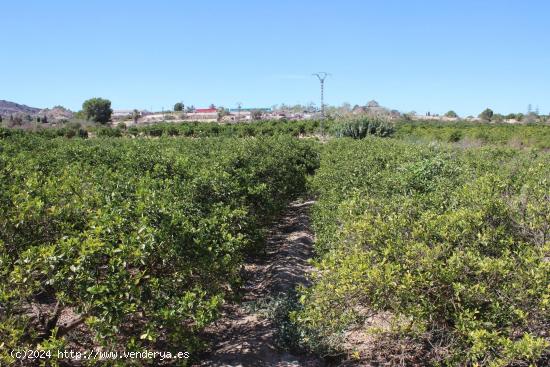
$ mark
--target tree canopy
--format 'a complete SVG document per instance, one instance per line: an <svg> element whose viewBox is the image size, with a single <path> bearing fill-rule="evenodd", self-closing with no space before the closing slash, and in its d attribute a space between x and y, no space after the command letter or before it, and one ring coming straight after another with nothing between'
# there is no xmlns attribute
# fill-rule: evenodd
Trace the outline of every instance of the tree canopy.
<svg viewBox="0 0 550 367"><path fill-rule="evenodd" d="M492 118L494 113L490 108L486 108L484 111L479 114L479 117L483 120L487 121L491 121Z"/></svg>
<svg viewBox="0 0 550 367"><path fill-rule="evenodd" d="M445 114L445 117L456 118L458 117L457 113L455 111L451 110L449 111Z"/></svg>
<svg viewBox="0 0 550 367"><path fill-rule="evenodd" d="M92 98L85 101L82 106L82 109L87 119L104 124L110 120L112 112L111 105L111 101L106 99L100 98Z"/></svg>

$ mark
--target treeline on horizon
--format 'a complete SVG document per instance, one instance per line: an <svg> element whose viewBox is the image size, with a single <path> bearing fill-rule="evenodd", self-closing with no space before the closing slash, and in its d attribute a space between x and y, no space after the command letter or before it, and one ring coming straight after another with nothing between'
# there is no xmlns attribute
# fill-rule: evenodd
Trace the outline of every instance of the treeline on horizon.
<svg viewBox="0 0 550 367"><path fill-rule="evenodd" d="M0 124L5 118L7 127L28 127L34 122L44 124L52 123L56 125L70 122L89 123L95 123L103 125L111 125L118 122L133 121L135 125L142 116L142 112L147 112L151 114L158 114L162 112L141 111L135 108L129 115L121 119L114 119L112 115L116 111L112 110L110 99L94 97L83 102L82 109L74 113L61 105L54 106L52 110L58 110L70 113L70 117L66 117L49 120L47 113L41 112L33 117L29 114L19 113L4 116L0 115ZM333 119L352 118L359 115L363 116L408 120L419 120L419 116L415 111L407 112L402 112L382 106L376 100L371 100L365 106L358 105L352 106L348 103L344 103L340 106L324 105L325 118ZM496 113L490 108L485 109L477 115L477 120L472 114L466 117L460 116L454 111L450 110L443 115L426 113L425 117L430 120L437 119L448 121L464 120L469 121L524 123L549 123L550 115L540 114L538 106L534 111L531 104L527 107L527 113L510 113L506 114ZM295 114L317 114L322 111L312 103L305 105L298 104L292 106L284 104L272 106L271 111ZM173 110L162 110L165 120L175 120L174 112L184 121L187 113L192 113L196 110L194 106L185 106L182 101L174 104ZM209 108L217 111L217 121L222 123L224 118L230 114L231 109L221 106L210 104ZM264 115L264 108L249 109L253 121L271 119Z"/></svg>
<svg viewBox="0 0 550 367"><path fill-rule="evenodd" d="M396 138L402 140L424 142L434 141L472 146L491 145L506 145L518 148L529 147L544 149L550 149L550 125L539 123L516 124L462 121L412 121L404 119L395 121L372 117L359 116L339 119L313 120L261 120L248 123L222 124L215 122L166 122L137 126L128 126L121 122L115 127L99 125L84 125L80 123L68 123L58 127L45 129L41 128L27 130L0 128L0 137L31 134L51 138L63 137L69 138L136 137L149 137L153 138L170 137L187 137L191 138L212 137L253 137L287 135L297 137L329 138L334 137L346 137L361 138L370 135Z"/></svg>

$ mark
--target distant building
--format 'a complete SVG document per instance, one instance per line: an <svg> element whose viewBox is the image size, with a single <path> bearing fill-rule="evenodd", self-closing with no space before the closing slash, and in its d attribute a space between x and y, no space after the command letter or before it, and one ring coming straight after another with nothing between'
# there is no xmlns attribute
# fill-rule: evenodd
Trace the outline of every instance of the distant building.
<svg viewBox="0 0 550 367"><path fill-rule="evenodd" d="M113 110L111 117L114 118L120 118L131 117L133 113L133 110Z"/></svg>
<svg viewBox="0 0 550 367"><path fill-rule="evenodd" d="M186 119L189 120L216 121L217 121L218 117L218 112L217 108L214 108L210 107L208 108L198 108L193 110L193 112L186 113Z"/></svg>
<svg viewBox="0 0 550 367"><path fill-rule="evenodd" d="M216 108L199 108L194 110L194 113L199 114L207 114L216 113L218 112Z"/></svg>
<svg viewBox="0 0 550 367"><path fill-rule="evenodd" d="M269 113L273 110L270 108L243 108L239 109L237 108L233 108L229 110L231 114L232 113L245 112L250 112L259 111L263 113Z"/></svg>
<svg viewBox="0 0 550 367"><path fill-rule="evenodd" d="M272 108L234 108L229 110L229 115L228 121L248 121L262 119L270 116L272 112Z"/></svg>
<svg viewBox="0 0 550 367"><path fill-rule="evenodd" d="M113 110L111 117L113 119L122 119L129 118L133 117L134 111L134 109L124 109L122 110ZM149 111L145 110L138 110L138 116L140 117L151 114Z"/></svg>

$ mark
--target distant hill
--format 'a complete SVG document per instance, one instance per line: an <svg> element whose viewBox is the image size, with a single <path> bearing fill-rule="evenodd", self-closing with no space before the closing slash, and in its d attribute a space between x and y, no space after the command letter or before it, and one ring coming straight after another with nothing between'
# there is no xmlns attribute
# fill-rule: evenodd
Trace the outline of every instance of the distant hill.
<svg viewBox="0 0 550 367"><path fill-rule="evenodd" d="M53 122L65 120L69 120L73 118L74 114L73 112L61 106L56 106L50 109L46 108L41 110L38 112L38 116L42 117L47 115L48 121Z"/></svg>
<svg viewBox="0 0 550 367"><path fill-rule="evenodd" d="M0 116L7 117L11 115L15 117L16 116L25 117L23 116L39 117L43 118L46 115L48 122L56 122L73 119L74 114L73 112L61 106L56 106L52 108L48 108L42 109L3 100L0 100Z"/></svg>
<svg viewBox="0 0 550 367"><path fill-rule="evenodd" d="M0 100L0 116L18 115L19 114L30 115L32 116L37 114L41 109L39 108L30 107L26 105L19 104L17 103L4 100Z"/></svg>

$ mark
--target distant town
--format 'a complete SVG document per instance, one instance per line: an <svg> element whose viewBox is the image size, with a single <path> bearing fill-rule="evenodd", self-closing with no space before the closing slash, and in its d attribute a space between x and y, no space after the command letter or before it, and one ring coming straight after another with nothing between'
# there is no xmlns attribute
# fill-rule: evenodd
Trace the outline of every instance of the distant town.
<svg viewBox="0 0 550 367"><path fill-rule="evenodd" d="M137 110L138 117L135 123L150 123L172 121L172 122L185 121L224 122L222 123L241 122L260 120L307 120L321 118L321 110L313 104L307 105L287 105L283 104L270 107L240 108L228 108L211 105L207 107L196 108L192 106L187 107L183 106L181 110L154 112L143 110ZM462 120L469 121L484 121L483 111L479 116L460 116L453 111L449 111L443 115L430 113L418 114L414 111L404 113L397 110L381 106L377 101L372 100L364 105L356 105L344 104L340 106L325 106L327 117L344 117L350 115L365 115L393 120L398 119L423 120L454 121ZM526 114L521 113L504 115L495 114L489 109L491 116L491 121L509 123L534 122L545 118L539 114L538 109L532 110L528 105ZM112 121L132 121L136 115L136 110L113 110Z"/></svg>
<svg viewBox="0 0 550 367"><path fill-rule="evenodd" d="M206 107L185 106L182 102L176 102L172 110L152 111L141 109L113 109L104 123L114 126L121 123L128 125L146 125L164 122L184 122L189 121L230 123L247 122L261 120L284 120L288 121L317 119L325 117L330 118L343 118L351 116L363 116L376 117L391 120L416 120L451 121L491 122L517 124L515 123L549 122L550 118L546 115L540 115L537 107L527 106L526 113L515 113L504 115L493 112L489 107L476 116L460 116L451 110L443 114L433 114L429 112L424 114L419 114L414 111L404 112L382 106L374 99L363 105L352 105L345 103L340 106L324 106L324 112L314 104L304 105L290 105L282 104L269 107L245 107L229 108L212 104ZM74 112L62 106L43 109L31 107L13 102L0 100L0 118L1 126L8 127L27 127L40 125L41 127L56 126L69 122L84 122L89 120L84 111Z"/></svg>

